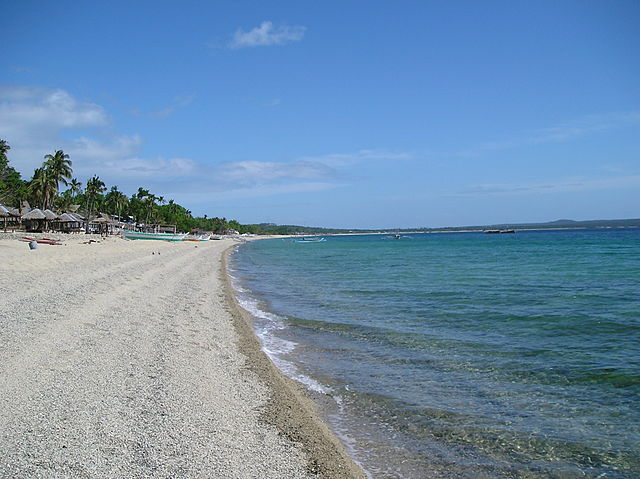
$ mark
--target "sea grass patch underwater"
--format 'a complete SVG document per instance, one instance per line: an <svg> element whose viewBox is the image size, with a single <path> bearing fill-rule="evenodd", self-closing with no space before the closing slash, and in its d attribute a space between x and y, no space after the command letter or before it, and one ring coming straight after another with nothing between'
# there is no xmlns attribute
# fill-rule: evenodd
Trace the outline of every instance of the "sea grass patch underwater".
<svg viewBox="0 0 640 479"><path fill-rule="evenodd" d="M376 477L436 478L481 477L640 478L640 297L640 230L636 229L521 232L511 235L486 235L481 233L419 234L396 239L380 235L332 237L320 244L304 245L278 240L265 240L241 246L232 265L243 303L254 313L257 332L277 364L321 394L323 410L352 453Z"/></svg>

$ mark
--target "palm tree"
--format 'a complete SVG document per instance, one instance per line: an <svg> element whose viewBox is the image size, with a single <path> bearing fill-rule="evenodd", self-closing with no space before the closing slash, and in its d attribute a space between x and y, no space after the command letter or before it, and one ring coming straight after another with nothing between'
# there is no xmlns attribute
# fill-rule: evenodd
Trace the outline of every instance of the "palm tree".
<svg viewBox="0 0 640 479"><path fill-rule="evenodd" d="M115 212L120 219L122 209L128 202L128 197L123 193L119 191L117 186L112 186L109 192L106 196L107 203L110 205L112 214Z"/></svg>
<svg viewBox="0 0 640 479"><path fill-rule="evenodd" d="M86 185L85 194L87 198L87 215L85 229L85 233L88 233L89 225L94 206L97 201L100 194L107 190L105 184L98 178L100 177L94 175L91 179L88 180Z"/></svg>
<svg viewBox="0 0 640 479"><path fill-rule="evenodd" d="M74 199L76 195L81 192L82 187L82 183L75 178L73 178L69 184L70 188L71 196Z"/></svg>
<svg viewBox="0 0 640 479"><path fill-rule="evenodd" d="M44 156L45 160L43 167L50 171L51 175L55 180L55 194L57 194L59 190L59 182L67 186L68 184L68 179L71 179L72 173L72 169L71 167L72 163L69 159L69 155L65 154L62 150L56 150L53 155L48 154Z"/></svg>
<svg viewBox="0 0 640 479"><path fill-rule="evenodd" d="M122 216L121 218L123 208L127 206L128 202L128 198L124 193L120 192L119 193L116 198L114 204L115 207L117 212L118 217L122 222Z"/></svg>
<svg viewBox="0 0 640 479"><path fill-rule="evenodd" d="M150 216L153 221L153 212L156 205L155 201L156 201L157 197L154 194L148 193L147 198L145 202L147 207L147 216L146 223L149 224L149 222Z"/></svg>
<svg viewBox="0 0 640 479"><path fill-rule="evenodd" d="M55 195L57 184L57 182L51 172L51 171L43 167L36 169L29 185L29 192L32 194L36 201L40 203L42 209L47 209Z"/></svg>

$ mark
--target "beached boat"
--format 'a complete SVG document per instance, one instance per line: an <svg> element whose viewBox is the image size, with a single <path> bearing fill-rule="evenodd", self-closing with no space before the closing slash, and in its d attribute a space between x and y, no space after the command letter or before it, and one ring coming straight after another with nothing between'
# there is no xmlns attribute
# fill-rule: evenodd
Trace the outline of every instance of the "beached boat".
<svg viewBox="0 0 640 479"><path fill-rule="evenodd" d="M182 241L187 234L185 233L176 234L172 233L148 233L124 230L122 234L124 238L129 239L157 240L172 241Z"/></svg>
<svg viewBox="0 0 640 479"><path fill-rule="evenodd" d="M63 243L58 240L47 238L40 238L24 237L19 240L21 241L30 243L35 241L36 243L41 244L58 245L62 245Z"/></svg>
<svg viewBox="0 0 640 479"><path fill-rule="evenodd" d="M323 237L305 237L307 238L302 238L295 241L298 243L312 243L323 242L327 240Z"/></svg>
<svg viewBox="0 0 640 479"><path fill-rule="evenodd" d="M193 242L208 241L211 237L211 235L207 235L193 236L189 235L185 237L184 236L183 241L195 241Z"/></svg>

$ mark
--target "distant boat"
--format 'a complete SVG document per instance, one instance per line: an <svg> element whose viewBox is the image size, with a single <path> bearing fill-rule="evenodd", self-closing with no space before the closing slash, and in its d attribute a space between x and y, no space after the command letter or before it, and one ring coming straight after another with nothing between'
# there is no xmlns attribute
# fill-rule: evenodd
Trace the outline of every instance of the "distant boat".
<svg viewBox="0 0 640 479"><path fill-rule="evenodd" d="M153 240L176 241L182 241L187 235L186 233L182 233L178 234L174 233L148 233L124 230L122 234L124 238L131 239Z"/></svg>
<svg viewBox="0 0 640 479"><path fill-rule="evenodd" d="M484 230L484 233L487 234L504 234L515 233L515 230L513 229L503 229L501 230L497 229L493 229L491 230Z"/></svg>
<svg viewBox="0 0 640 479"><path fill-rule="evenodd" d="M297 243L312 243L323 242L327 240L323 237L305 237L307 238L302 238L295 241Z"/></svg>

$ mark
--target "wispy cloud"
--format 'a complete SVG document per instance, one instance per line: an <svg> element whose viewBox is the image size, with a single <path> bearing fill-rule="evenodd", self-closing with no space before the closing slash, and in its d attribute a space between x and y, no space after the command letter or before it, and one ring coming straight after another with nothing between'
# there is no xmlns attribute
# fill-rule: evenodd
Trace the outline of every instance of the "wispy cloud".
<svg viewBox="0 0 640 479"><path fill-rule="evenodd" d="M474 156L486 152L504 150L522 147L567 141L594 133L640 123L640 112L630 111L588 115L570 122L563 123L550 127L534 130L522 136L505 140L485 142L465 150L457 152L455 156Z"/></svg>
<svg viewBox="0 0 640 479"><path fill-rule="evenodd" d="M552 193L574 191L604 190L611 189L636 188L640 187L640 175L627 175L623 176L615 176L604 178L571 178L546 182L514 184L486 184L474 185L459 191L453 196L478 196L501 195L510 195Z"/></svg>
<svg viewBox="0 0 640 479"><path fill-rule="evenodd" d="M13 65L9 68L15 73L33 73L34 69L30 67L22 65Z"/></svg>
<svg viewBox="0 0 640 479"><path fill-rule="evenodd" d="M140 117L161 118L159 119L166 118L171 115L176 111L182 108L189 106L195 99L195 95L178 96L173 100L169 106L149 111L145 111L138 109L132 109L131 113L136 116Z"/></svg>
<svg viewBox="0 0 640 479"><path fill-rule="evenodd" d="M350 153L338 153L312 157L305 157L304 160L309 161L314 161L323 163L334 168L338 168L352 165L358 163L368 161L378 161L397 162L412 159L414 155L408 152L390 152L382 150L363 149Z"/></svg>
<svg viewBox="0 0 640 479"><path fill-rule="evenodd" d="M335 169L319 161L315 161L301 160L302 161L286 162L242 161L225 163L215 169L215 176L227 182L239 185L252 185L270 183L289 180L304 180L333 179L337 177L337 173Z"/></svg>
<svg viewBox="0 0 640 479"><path fill-rule="evenodd" d="M179 202L183 201L187 204L209 203L212 201L226 201L235 199L258 198L270 197L295 193L308 193L332 190L346 186L346 184L330 182L299 182L276 184L266 184L249 187L220 188L215 185L209 185L209 189L196 191L192 188L186 188L186 184L182 184L181 186L169 192L169 196L173 197Z"/></svg>
<svg viewBox="0 0 640 479"><path fill-rule="evenodd" d="M93 103L79 101L63 90L58 89L52 90L34 87L0 87L0 130L5 136L10 137L14 140L31 137L34 130L43 131L50 133L55 130L99 127L107 125L109 120L103 108Z"/></svg>
<svg viewBox="0 0 640 479"><path fill-rule="evenodd" d="M128 181L135 178L164 178L188 175L195 167L189 159L144 159L139 155L144 143L139 135L125 135L113 132L111 119L103 107L94 103L79 100L65 90L18 86L20 87L0 87L0 131L3 139L7 140L12 148L10 154L11 164L27 178L31 171L42 163L44 155L56 149L62 149L71 156L75 175L81 178L97 174L112 181Z"/></svg>
<svg viewBox="0 0 640 479"><path fill-rule="evenodd" d="M265 197L298 193L308 193L346 187L358 179L349 178L349 172L358 169L361 163L374 161L395 162L411 158L410 154L364 149L349 153L341 153L285 159L281 161L263 161L259 158L249 158L245 160L210 163L186 156L177 158L147 157L143 154L145 141L140 135L119 133L106 110L98 104L79 100L66 91L26 87L0 88L0 132L12 147L10 154L11 164L26 177L43 162L43 155L61 148L71 156L75 176L82 180L97 173L107 184L117 184L124 191L132 191L141 185L180 201L200 203L237 197Z"/></svg>
<svg viewBox="0 0 640 479"><path fill-rule="evenodd" d="M279 98L275 98L263 104L263 106L271 108L271 107L275 107L281 104L282 102L283 101Z"/></svg>
<svg viewBox="0 0 640 479"><path fill-rule="evenodd" d="M82 180L95 174L111 184L117 184L125 190L139 186L141 182L147 187L160 189L164 192L170 187L176 194L176 199L195 191L194 196L204 198L225 193L254 197L325 190L344 186L344 170L357 162L380 159L391 160L404 158L405 154L393 154L372 150L362 150L352 153L269 161L257 159L209 164L186 157L173 158L145 157L143 153L144 139L138 135L117 133L112 120L103 107L94 103L79 100L66 91L27 87L2 87L0 91L0 132L12 147L10 156L11 164L26 177L43 162L43 155L61 148L70 155L73 162L74 175ZM176 100L176 107L188 104L192 97Z"/></svg>
<svg viewBox="0 0 640 479"><path fill-rule="evenodd" d="M273 23L269 21L264 21L259 26L247 31L239 29L235 32L228 46L232 49L237 49L251 47L281 45L301 41L306 31L306 27L300 26L282 26L274 27Z"/></svg>

